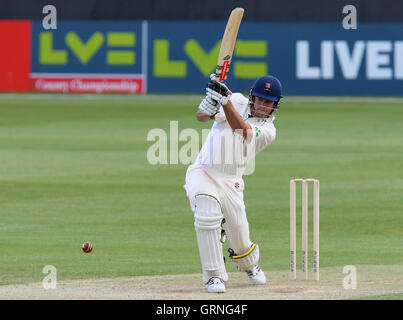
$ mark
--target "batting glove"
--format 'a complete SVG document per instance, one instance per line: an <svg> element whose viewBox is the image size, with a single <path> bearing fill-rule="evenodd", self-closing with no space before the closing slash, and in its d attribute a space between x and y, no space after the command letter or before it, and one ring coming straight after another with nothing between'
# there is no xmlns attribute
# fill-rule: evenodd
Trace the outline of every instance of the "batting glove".
<svg viewBox="0 0 403 320"><path fill-rule="evenodd" d="M209 96L212 100L216 101L223 106L227 105L231 97L232 93L224 83L218 82L215 79L215 74L211 74L213 75L210 75L210 81L207 85L206 92L208 98Z"/></svg>
<svg viewBox="0 0 403 320"><path fill-rule="evenodd" d="M220 106L217 102L217 101L211 99L210 97L206 96L201 102L198 108L204 113L210 116L210 117L217 113L220 107Z"/></svg>

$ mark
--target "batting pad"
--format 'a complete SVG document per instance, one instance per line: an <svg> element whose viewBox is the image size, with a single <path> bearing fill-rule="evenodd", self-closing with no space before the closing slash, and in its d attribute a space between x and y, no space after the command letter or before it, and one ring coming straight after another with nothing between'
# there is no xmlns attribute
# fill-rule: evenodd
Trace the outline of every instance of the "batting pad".
<svg viewBox="0 0 403 320"><path fill-rule="evenodd" d="M215 198L207 195L197 195L195 202L196 206L194 215L195 219L194 223L198 244L203 274L203 282L207 283L211 277L218 277L225 281L229 280L225 269L221 239L221 224L223 217L219 203Z"/></svg>
<svg viewBox="0 0 403 320"><path fill-rule="evenodd" d="M251 248L246 252L245 253L240 255L235 255L232 250L230 257L235 264L237 265L239 270L242 271L247 271L251 270L254 266L258 264L259 256L259 246L256 244L252 244Z"/></svg>

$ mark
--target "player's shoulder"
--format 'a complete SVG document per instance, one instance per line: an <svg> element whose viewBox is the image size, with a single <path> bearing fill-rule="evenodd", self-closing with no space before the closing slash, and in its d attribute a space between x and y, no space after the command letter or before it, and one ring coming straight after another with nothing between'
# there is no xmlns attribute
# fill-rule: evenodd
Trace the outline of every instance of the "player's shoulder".
<svg viewBox="0 0 403 320"><path fill-rule="evenodd" d="M247 121L253 126L260 127L258 128L263 128L269 130L276 130L276 128L273 122L275 117L273 116L272 116L268 118L249 118Z"/></svg>
<svg viewBox="0 0 403 320"><path fill-rule="evenodd" d="M275 130L276 130L276 126L275 128L274 121L275 117L273 116L270 117L266 119L265 120L263 124L264 125L269 127Z"/></svg>
<svg viewBox="0 0 403 320"><path fill-rule="evenodd" d="M234 103L243 105L247 105L248 103L248 98L246 98L243 94L239 92L236 92L232 94L231 98L231 102Z"/></svg>
<svg viewBox="0 0 403 320"><path fill-rule="evenodd" d="M260 136L264 137L267 141L270 141L270 143L275 140L276 136L276 128L273 122L274 119L271 116L270 118L260 119L262 118L256 119L256 118L250 123L253 131L256 136L256 137Z"/></svg>

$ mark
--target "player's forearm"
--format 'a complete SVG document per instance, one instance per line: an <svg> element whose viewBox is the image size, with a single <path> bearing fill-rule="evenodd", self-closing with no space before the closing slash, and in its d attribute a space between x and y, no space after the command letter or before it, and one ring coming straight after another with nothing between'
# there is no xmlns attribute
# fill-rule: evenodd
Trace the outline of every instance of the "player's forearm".
<svg viewBox="0 0 403 320"><path fill-rule="evenodd" d="M252 129L250 125L244 121L235 109L231 101L229 101L227 105L223 108L226 116L227 121L233 130L242 130L242 134L245 139L247 138L248 130Z"/></svg>
<svg viewBox="0 0 403 320"><path fill-rule="evenodd" d="M206 114L200 110L197 113L197 120L201 122L206 122L210 120L211 119L209 115Z"/></svg>

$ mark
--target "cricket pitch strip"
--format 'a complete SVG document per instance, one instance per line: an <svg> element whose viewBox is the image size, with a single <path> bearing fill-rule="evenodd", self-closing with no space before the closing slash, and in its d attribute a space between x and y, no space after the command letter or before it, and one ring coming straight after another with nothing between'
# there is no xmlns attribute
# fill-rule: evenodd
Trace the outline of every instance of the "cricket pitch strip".
<svg viewBox="0 0 403 320"><path fill-rule="evenodd" d="M289 270L265 272L268 282L264 285L254 286L249 283L246 275L240 272L229 272L229 280L226 284L227 293L208 293L201 281L201 274L146 276L104 279L89 279L58 281L56 289L45 290L41 282L12 285L0 285L0 300L69 300L73 299L86 300L236 300L331 300L362 298L385 295L396 295L397 299L402 299L403 291L403 265L383 266L357 265L357 285L355 289L344 289L343 280L346 276L343 272L343 267L335 267L321 268L321 281L305 280L289 280Z"/></svg>

